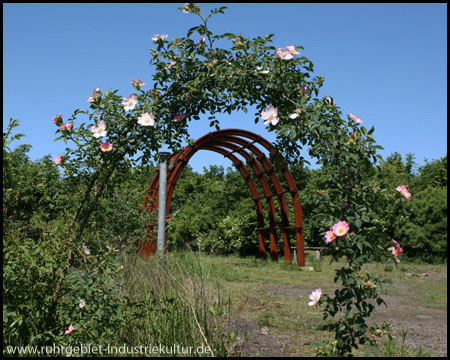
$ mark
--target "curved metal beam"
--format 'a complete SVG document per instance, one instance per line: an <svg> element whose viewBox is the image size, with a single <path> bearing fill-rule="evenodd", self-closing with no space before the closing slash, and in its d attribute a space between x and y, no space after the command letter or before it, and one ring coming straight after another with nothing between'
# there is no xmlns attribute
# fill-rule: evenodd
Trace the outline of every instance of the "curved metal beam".
<svg viewBox="0 0 450 360"><path fill-rule="evenodd" d="M264 230L270 230L271 255L272 259L277 258L276 235L276 219L273 197L278 196L281 214L285 260L291 261L291 256L289 240L289 229L296 228L297 262L299 266L305 266L304 251L303 226L301 204L298 197L298 191L294 180L284 160L271 143L259 135L244 130L234 129L224 129L207 134L182 149L176 154L172 156L167 177L168 188L167 193L167 206L166 219L168 219L170 208L170 204L174 188L183 169L193 155L199 150L206 150L218 152L231 160L243 177L250 189L257 213L258 229L260 249L261 256L265 257L266 252L265 247ZM151 182L145 197L143 211L155 211L158 198L159 176L158 170ZM277 159L281 165L281 171L289 187L288 191L284 191L276 174L275 168L267 156L255 145L262 145L269 153L271 157ZM259 181L264 192L264 196L259 196L257 189L246 167L234 154L243 156ZM294 206L295 226L289 226L289 214L285 195L290 192ZM140 254L149 255L156 250L156 245L150 241L146 242L140 242L141 248ZM263 210L261 202L262 197L266 199L269 212L269 228L264 228ZM273 195L264 173L268 175L274 186L276 192ZM154 235L152 224L147 226L150 240ZM255 154L257 162L249 152Z"/></svg>

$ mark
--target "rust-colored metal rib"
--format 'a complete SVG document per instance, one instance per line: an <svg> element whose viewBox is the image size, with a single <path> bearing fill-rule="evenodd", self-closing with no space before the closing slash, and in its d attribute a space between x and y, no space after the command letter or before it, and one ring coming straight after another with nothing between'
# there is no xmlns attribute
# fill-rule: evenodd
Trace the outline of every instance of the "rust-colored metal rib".
<svg viewBox="0 0 450 360"><path fill-rule="evenodd" d="M286 163L270 142L258 135L245 130L235 129L225 129L207 134L182 149L171 158L171 165L167 174L167 199L166 222L169 217L171 198L180 174L193 155L199 150L215 151L230 159L241 174L248 185L254 201L257 215L260 253L262 257L266 257L264 230L269 229L272 259L276 259L278 253L276 243L276 230L280 228L283 232L284 253L286 261L291 261L291 256L289 240L289 229L296 228L297 262L299 266L305 266L304 251L303 226L301 204L298 198L298 190ZM159 177L159 171L157 171L148 188L144 201L143 211L156 211L158 199ZM269 153L272 158L278 159L282 163L281 170L290 190L284 190L276 174L275 168L267 156L255 145L262 145ZM156 251L156 245L152 240L154 236L154 225L150 224L146 227L149 235L149 241L140 243L141 249L139 254L148 256ZM265 196L260 196L247 168L234 154L242 155L259 181ZM295 220L295 226L289 226L289 214L285 195L288 191L291 194L294 208ZM281 214L282 227L276 226L276 216L273 196L278 196ZM264 197L266 199L269 217L269 228L264 226L263 208L260 200ZM275 188L275 194L273 194L264 174L268 175ZM167 245L167 233L166 235L166 247Z"/></svg>
<svg viewBox="0 0 450 360"><path fill-rule="evenodd" d="M229 148L233 150L243 156L252 169L259 181L263 190L267 205L268 209L269 219L270 228L269 233L271 249L270 253L273 260L276 260L278 257L277 240L275 227L276 225L276 212L269 184L264 176L263 172L260 166L256 162L252 161L253 157L241 147L236 146L235 144L224 141L214 141L214 147L221 146ZM229 157L233 156L231 152L226 151L224 156ZM202 145L199 149L203 149Z"/></svg>
<svg viewBox="0 0 450 360"><path fill-rule="evenodd" d="M283 239L285 259L290 262L292 259L290 249L289 232L288 228L289 224L289 216L287 204L281 184L274 170L275 170L271 162L262 151L254 145L254 142L249 142L246 140L239 137L226 135L220 137L225 141L236 142L256 155L256 159L261 163L265 171L269 176L278 194L282 194L278 197L279 201L281 213L281 220L284 228L283 233ZM265 195L268 201L273 202L271 190L270 192L265 192ZM256 175L260 178L261 173ZM277 226L273 224L272 227ZM253 160L252 163L256 163Z"/></svg>

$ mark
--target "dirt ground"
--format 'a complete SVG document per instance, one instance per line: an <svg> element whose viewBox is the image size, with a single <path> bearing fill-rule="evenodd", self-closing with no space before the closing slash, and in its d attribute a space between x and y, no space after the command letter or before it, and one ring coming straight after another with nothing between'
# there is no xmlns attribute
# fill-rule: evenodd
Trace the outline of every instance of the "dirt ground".
<svg viewBox="0 0 450 360"><path fill-rule="evenodd" d="M378 306L376 311L367 322L381 324L388 321L391 325L391 333L397 344L401 346L401 337L399 333L403 329L408 329L408 334L406 338L406 345L412 350L418 350L421 345L424 351L443 357L447 357L447 310L438 309L425 307L422 302L404 296L410 291L408 283L401 283L396 290L396 295L381 295L388 307ZM290 337L286 335L276 336L272 335L270 328L258 325L255 321L247 319L237 319L232 326L241 334L248 332L248 339L237 350L236 355L251 357L281 357L302 356L300 352L292 355L292 351L286 351L290 344ZM272 285L263 287L267 294L275 294L287 296L308 297L309 293L299 293L299 289L294 289L284 286L276 286ZM447 281L447 274L437 273L430 273L423 277L424 281Z"/></svg>

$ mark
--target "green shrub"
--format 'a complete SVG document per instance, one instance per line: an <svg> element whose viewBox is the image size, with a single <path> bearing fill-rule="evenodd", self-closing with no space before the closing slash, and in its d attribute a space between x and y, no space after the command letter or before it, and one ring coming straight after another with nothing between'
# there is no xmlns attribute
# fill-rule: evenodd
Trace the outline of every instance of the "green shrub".
<svg viewBox="0 0 450 360"><path fill-rule="evenodd" d="M75 244L65 236L67 229L62 221L58 221L37 239L26 238L18 231L7 234L3 240L3 332L4 354L8 346L64 346L82 344L120 344L123 340L121 332L116 330L123 328L127 321L128 305L125 298L118 297L115 284L120 276L121 269L116 252L108 248L98 239L92 239L88 249L81 244ZM76 329L69 335L64 334L71 324ZM86 306L80 307L81 299L85 301Z"/></svg>
<svg viewBox="0 0 450 360"><path fill-rule="evenodd" d="M429 187L415 194L410 198L412 210L409 221L403 223L397 230L395 234L396 239L402 239L402 247L407 257L412 258L418 258L428 262L447 262L447 188L437 188Z"/></svg>

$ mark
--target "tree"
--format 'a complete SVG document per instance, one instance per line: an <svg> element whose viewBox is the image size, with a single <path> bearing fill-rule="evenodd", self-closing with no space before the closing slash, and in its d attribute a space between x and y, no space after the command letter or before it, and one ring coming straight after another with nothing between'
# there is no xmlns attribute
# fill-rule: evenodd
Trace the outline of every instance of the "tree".
<svg viewBox="0 0 450 360"><path fill-rule="evenodd" d="M447 189L429 187L414 194L411 203L411 214L408 221L403 223L396 229L395 234L396 238L408 239L403 248L410 258L414 258L429 262L436 262L441 263L447 261Z"/></svg>
<svg viewBox="0 0 450 360"><path fill-rule="evenodd" d="M428 187L432 187L447 188L447 154L439 160L433 160L431 161L425 160L425 165L419 167L419 176L416 182L417 190L422 190Z"/></svg>

